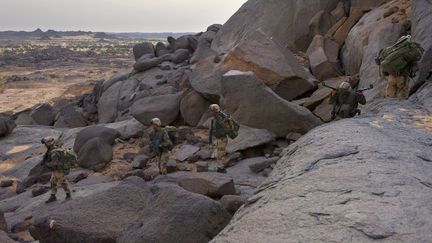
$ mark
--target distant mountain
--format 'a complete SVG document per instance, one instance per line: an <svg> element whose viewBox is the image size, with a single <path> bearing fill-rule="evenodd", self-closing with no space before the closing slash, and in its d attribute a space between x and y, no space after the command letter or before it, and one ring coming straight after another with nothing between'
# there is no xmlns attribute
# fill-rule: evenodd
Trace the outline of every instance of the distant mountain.
<svg viewBox="0 0 432 243"><path fill-rule="evenodd" d="M135 32L126 32L124 33L110 33L108 34L113 35L119 38L128 39L148 39L155 38L159 39L162 38L166 38L169 36L173 36L171 37L177 38L184 35L196 34L197 33L189 32L178 33L170 32L153 33Z"/></svg>
<svg viewBox="0 0 432 243"><path fill-rule="evenodd" d="M128 33L109 33L103 32L81 31L62 31L48 30L44 32L39 28L33 31L0 31L0 38L7 39L18 39L35 38L39 38L44 40L48 40L54 38L58 38L68 36L76 36L87 35L92 36L96 38L103 39L153 39L151 38L157 39L166 38L170 36L177 38L183 35L194 34L189 32L185 33L175 33L171 32L157 33L142 33L138 32Z"/></svg>

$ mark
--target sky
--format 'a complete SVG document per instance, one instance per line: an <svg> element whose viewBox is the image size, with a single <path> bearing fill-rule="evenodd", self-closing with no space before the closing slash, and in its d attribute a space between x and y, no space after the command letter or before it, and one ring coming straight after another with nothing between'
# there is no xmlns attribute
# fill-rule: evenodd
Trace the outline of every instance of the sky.
<svg viewBox="0 0 432 243"><path fill-rule="evenodd" d="M128 0L0 0L0 31L11 30L23 30L30 31L39 28L45 31L49 29L60 30L75 30L117 32L199 32L204 30L210 25L216 23L223 24L235 13L246 0Z"/></svg>

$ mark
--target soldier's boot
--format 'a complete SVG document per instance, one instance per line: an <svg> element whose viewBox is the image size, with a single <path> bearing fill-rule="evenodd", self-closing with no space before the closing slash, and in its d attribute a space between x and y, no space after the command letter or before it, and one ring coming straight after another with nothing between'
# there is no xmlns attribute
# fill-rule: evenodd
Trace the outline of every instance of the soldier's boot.
<svg viewBox="0 0 432 243"><path fill-rule="evenodd" d="M50 198L44 203L48 203L46 204L51 203L57 201L56 195L55 194L51 194Z"/></svg>
<svg viewBox="0 0 432 243"><path fill-rule="evenodd" d="M71 200L72 199L70 191L69 193L66 193L65 201L66 200Z"/></svg>

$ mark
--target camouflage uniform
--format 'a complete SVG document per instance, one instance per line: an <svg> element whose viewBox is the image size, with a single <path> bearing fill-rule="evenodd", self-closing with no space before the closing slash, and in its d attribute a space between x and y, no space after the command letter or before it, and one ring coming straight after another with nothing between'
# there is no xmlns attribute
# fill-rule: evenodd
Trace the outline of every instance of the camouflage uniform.
<svg viewBox="0 0 432 243"><path fill-rule="evenodd" d="M337 120L345 118L350 118L361 112L358 108L358 104L366 105L366 99L363 94L355 91L349 90L344 90L338 89L337 91L332 93L329 103L336 105L335 109L336 115Z"/></svg>
<svg viewBox="0 0 432 243"><path fill-rule="evenodd" d="M409 85L407 77L407 75L398 76L394 76L390 74L387 77L386 98L392 98L407 99L409 96Z"/></svg>
<svg viewBox="0 0 432 243"><path fill-rule="evenodd" d="M65 174L61 166L62 161L59 160L61 159L57 153L53 152L54 150L55 149L50 149L47 153L47 155L45 163L47 167L51 169L52 173L51 179L50 184L51 182L51 194L55 196L57 192L57 188L61 185L64 190L67 194L71 193Z"/></svg>
<svg viewBox="0 0 432 243"><path fill-rule="evenodd" d="M343 4L345 17L349 17L350 16L351 4L351 0L341 0L342 4Z"/></svg>
<svg viewBox="0 0 432 243"><path fill-rule="evenodd" d="M226 147L228 143L228 129L229 129L226 125L226 121L222 117L218 115L214 120L212 129L213 133L212 135L216 138L216 148L214 153L218 163L218 167L219 169L223 169L225 168L228 161L227 160L227 156Z"/></svg>
<svg viewBox="0 0 432 243"><path fill-rule="evenodd" d="M163 129L153 129L151 133L150 134L150 140L152 151L156 154L158 167L161 174L167 174L167 170L166 166L170 157L170 151L173 145L171 140L166 130L162 128Z"/></svg>

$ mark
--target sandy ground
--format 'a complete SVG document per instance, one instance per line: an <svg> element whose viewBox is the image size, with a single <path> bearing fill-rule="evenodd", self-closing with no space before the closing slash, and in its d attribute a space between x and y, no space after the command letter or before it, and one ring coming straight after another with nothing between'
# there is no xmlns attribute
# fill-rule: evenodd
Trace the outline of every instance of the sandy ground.
<svg viewBox="0 0 432 243"><path fill-rule="evenodd" d="M119 70L123 68L120 66L108 67L96 64L82 63L75 64L77 65L65 67L56 67L41 69L14 67L2 67L0 70L0 112L12 111L17 112L30 108L39 103L49 103L58 98L66 98L79 95L91 91L93 87L92 85L84 85L91 80L100 80L107 79L114 75ZM8 82L6 80L12 76L25 77L27 80Z"/></svg>

